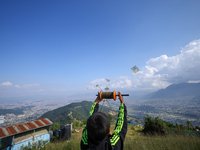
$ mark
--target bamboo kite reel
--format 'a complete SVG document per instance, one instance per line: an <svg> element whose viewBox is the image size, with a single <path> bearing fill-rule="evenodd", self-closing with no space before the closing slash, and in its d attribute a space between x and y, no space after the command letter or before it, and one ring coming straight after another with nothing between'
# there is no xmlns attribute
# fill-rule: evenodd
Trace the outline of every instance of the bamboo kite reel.
<svg viewBox="0 0 200 150"><path fill-rule="evenodd" d="M101 100L102 99L112 99L116 100L116 97L120 95L117 95L116 91L110 92L105 92L101 91L100 93L95 96L99 96ZM129 96L129 94L120 94L123 96Z"/></svg>

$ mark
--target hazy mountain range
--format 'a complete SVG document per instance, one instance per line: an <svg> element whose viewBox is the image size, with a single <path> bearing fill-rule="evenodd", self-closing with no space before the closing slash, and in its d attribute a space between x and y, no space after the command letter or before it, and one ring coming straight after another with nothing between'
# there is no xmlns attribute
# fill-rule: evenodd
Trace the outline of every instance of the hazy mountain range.
<svg viewBox="0 0 200 150"><path fill-rule="evenodd" d="M151 99L164 98L175 98L180 97L193 96L197 98L199 97L200 99L200 83L181 83L177 84L173 84L164 89L161 89L155 92L148 94L145 98Z"/></svg>
<svg viewBox="0 0 200 150"><path fill-rule="evenodd" d="M94 102L88 101L84 101L80 102L72 103L71 104L55 109L44 114L39 118L44 118L46 117L50 119L50 120L54 122L58 122L61 124L65 124L71 122L76 118L76 120L82 120L88 118L89 114L89 112L93 103ZM146 96L146 98L151 99L163 99L161 98L169 99L173 99L179 97L184 97L191 96L194 98L191 100L197 104L200 104L200 83L181 83L179 84L173 84L164 89L159 90L155 92L151 93ZM182 100L181 98L182 104L183 105L178 104L179 108L180 109L182 105L186 106L189 105L187 101L189 100ZM104 107L104 111L103 112L107 113L111 110L107 107ZM176 106L176 103L172 103L171 101L169 106L172 112L172 110L171 105ZM156 110L158 103L157 101L154 106L150 106L152 107ZM143 106L139 106L142 107L141 111L145 112L146 108L144 108L143 110ZM169 102L169 100L168 99L167 102L164 101L160 104ZM138 110L136 108L132 107L130 108L132 108L136 110ZM145 106L147 107L147 103L145 103ZM99 111L100 109L101 111L101 105L100 107ZM157 111L153 111L151 112L155 112ZM195 109L197 108L192 108Z"/></svg>

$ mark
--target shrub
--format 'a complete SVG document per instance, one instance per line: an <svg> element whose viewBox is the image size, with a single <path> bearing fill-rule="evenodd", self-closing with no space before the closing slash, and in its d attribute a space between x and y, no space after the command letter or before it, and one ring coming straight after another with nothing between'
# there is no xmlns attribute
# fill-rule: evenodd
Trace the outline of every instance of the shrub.
<svg viewBox="0 0 200 150"><path fill-rule="evenodd" d="M52 130L60 129L60 123L56 122L55 122L52 127Z"/></svg>
<svg viewBox="0 0 200 150"><path fill-rule="evenodd" d="M167 134L167 127L163 120L162 120L157 117L154 119L147 115L144 119L144 127L143 131L144 133L153 134Z"/></svg>

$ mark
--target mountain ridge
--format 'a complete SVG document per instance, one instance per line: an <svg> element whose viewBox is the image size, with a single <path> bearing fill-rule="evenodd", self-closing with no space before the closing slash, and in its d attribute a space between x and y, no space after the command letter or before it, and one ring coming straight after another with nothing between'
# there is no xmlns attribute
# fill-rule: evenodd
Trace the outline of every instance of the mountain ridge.
<svg viewBox="0 0 200 150"><path fill-rule="evenodd" d="M80 120L87 119L89 117L89 113L92 105L94 102L83 100L85 101L79 102L74 102L67 105L47 112L40 117L39 118L39 119L43 118L47 118L54 122L58 122L62 125L72 122L76 117L76 120ZM104 106L104 110L103 112L107 113L110 109Z"/></svg>
<svg viewBox="0 0 200 150"><path fill-rule="evenodd" d="M147 95L146 98L150 99L163 98L173 98L189 96L199 97L200 95L200 83L181 83L177 84L172 84L165 88L166 89L161 89L155 92L153 92Z"/></svg>

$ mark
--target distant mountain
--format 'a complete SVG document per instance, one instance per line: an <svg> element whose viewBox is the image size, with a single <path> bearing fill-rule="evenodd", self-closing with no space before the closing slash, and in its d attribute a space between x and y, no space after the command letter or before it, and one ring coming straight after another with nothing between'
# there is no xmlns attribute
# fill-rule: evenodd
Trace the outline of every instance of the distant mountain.
<svg viewBox="0 0 200 150"><path fill-rule="evenodd" d="M61 107L51 111L47 112L40 117L41 118L47 118L54 122L58 122L62 125L66 124L73 121L75 117L77 119L75 120L80 120L87 119L89 117L89 113L93 102L89 101L84 101L80 102L72 103L71 104ZM103 112L107 113L110 110L106 107L104 107Z"/></svg>
<svg viewBox="0 0 200 150"><path fill-rule="evenodd" d="M161 98L173 98L189 96L200 97L200 83L181 83L179 84L173 84L164 89L159 90L155 92L149 94L146 98L154 99Z"/></svg>

